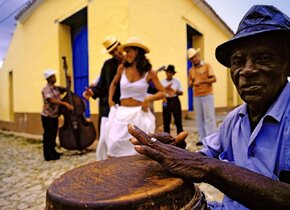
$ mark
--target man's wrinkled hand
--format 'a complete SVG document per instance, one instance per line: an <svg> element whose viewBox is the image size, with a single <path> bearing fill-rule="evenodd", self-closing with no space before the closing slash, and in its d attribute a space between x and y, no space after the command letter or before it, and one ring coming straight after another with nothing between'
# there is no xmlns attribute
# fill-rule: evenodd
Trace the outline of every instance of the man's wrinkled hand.
<svg viewBox="0 0 290 210"><path fill-rule="evenodd" d="M161 142L166 144L170 144L181 148L185 148L186 147L186 143L185 140L188 134L189 133L184 131L180 133L175 137L175 138L169 134L165 132L158 132L149 134L145 134L147 135L149 139L155 139ZM128 131L136 138L130 140L133 144L137 145L141 143L136 139L143 135L144 136L144 134L142 134L141 130L134 125L128 125ZM143 137L144 140L145 137Z"/></svg>
<svg viewBox="0 0 290 210"><path fill-rule="evenodd" d="M204 179L205 175L204 166L205 166L204 159L208 157L198 153L193 153L185 149L180 148L175 146L178 142L184 140L188 133L185 132L178 135L178 138L174 138L168 134L161 133L157 133L157 135L148 135L143 131L134 125L128 125L128 132L136 138L129 140L135 145L134 147L137 152L146 156L158 162L166 169L173 174L190 179L195 182L200 182ZM160 142L164 141L168 143Z"/></svg>

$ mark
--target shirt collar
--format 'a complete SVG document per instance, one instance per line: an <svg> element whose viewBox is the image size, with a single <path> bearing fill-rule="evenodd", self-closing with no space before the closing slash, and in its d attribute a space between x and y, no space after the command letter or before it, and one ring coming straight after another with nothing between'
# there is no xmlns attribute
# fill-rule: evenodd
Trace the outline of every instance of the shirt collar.
<svg viewBox="0 0 290 210"><path fill-rule="evenodd" d="M193 66L195 67L200 67L204 65L206 63L202 60L200 60L200 63L196 65Z"/></svg>
<svg viewBox="0 0 290 210"><path fill-rule="evenodd" d="M270 116L272 117L278 121L280 121L284 113L286 108L288 105L290 89L290 83L288 82L284 88L281 93L276 100L272 105L267 112L265 116Z"/></svg>
<svg viewBox="0 0 290 210"><path fill-rule="evenodd" d="M244 117L247 113L247 104L243 104L243 106L242 104L238 114L242 117Z"/></svg>
<svg viewBox="0 0 290 210"><path fill-rule="evenodd" d="M51 84L47 83L47 86L50 88L54 88L55 86Z"/></svg>

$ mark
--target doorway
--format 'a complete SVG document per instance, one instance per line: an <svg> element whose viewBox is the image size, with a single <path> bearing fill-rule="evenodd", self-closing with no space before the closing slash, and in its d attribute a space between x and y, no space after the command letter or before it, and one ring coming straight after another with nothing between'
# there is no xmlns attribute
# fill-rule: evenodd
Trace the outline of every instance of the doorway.
<svg viewBox="0 0 290 210"><path fill-rule="evenodd" d="M88 44L88 38L87 15L87 8L85 8L66 19L62 23L70 26L72 44L72 49L73 71L73 75L74 93L79 96L83 98L82 93L88 85L89 81L88 79L89 75L88 76L89 71ZM88 101L84 100L86 104L86 108L85 113L86 117L90 117L90 107Z"/></svg>
<svg viewBox="0 0 290 210"><path fill-rule="evenodd" d="M202 34L196 30L191 27L192 26L187 25L187 49L192 48L197 48L201 47L200 44L200 40L202 36ZM192 87L188 87L188 111L194 111L193 102L193 89ZM192 66L192 64L188 59L187 62L187 76L189 72L189 71Z"/></svg>

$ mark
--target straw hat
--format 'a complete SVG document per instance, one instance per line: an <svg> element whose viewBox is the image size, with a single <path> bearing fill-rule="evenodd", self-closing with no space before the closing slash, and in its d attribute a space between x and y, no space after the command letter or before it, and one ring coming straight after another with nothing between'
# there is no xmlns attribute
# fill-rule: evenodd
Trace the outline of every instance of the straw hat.
<svg viewBox="0 0 290 210"><path fill-rule="evenodd" d="M109 53L110 52L118 46L119 43L120 45L120 40L113 36L110 36L106 37L106 38L103 43L104 48L105 46L105 51Z"/></svg>
<svg viewBox="0 0 290 210"><path fill-rule="evenodd" d="M187 52L187 58L190 59L197 54L200 50L200 48L196 49L192 48L189 48Z"/></svg>
<svg viewBox="0 0 290 210"><path fill-rule="evenodd" d="M55 75L57 71L56 71L52 69L48 69L44 71L44 75L45 79L47 79L53 75Z"/></svg>
<svg viewBox="0 0 290 210"><path fill-rule="evenodd" d="M252 37L255 37L261 35L265 35L267 34L274 37L273 34L278 34L280 35L285 34L284 38L289 40L290 34L290 18L275 7L268 5L254 5L246 14L241 21L239 25L238 29L236 33L232 39L220 45L216 49L216 57L219 62L227 67L230 67L230 58L234 47L236 43L237 43L241 40L246 40ZM274 42L278 40L273 40Z"/></svg>
<svg viewBox="0 0 290 210"><path fill-rule="evenodd" d="M135 37L130 37L125 44L124 44L120 46L119 45L119 49L122 53L124 50L124 48L129 47L138 47L144 50L146 52L144 53L149 53L150 51L148 47L144 45L142 41L139 38Z"/></svg>

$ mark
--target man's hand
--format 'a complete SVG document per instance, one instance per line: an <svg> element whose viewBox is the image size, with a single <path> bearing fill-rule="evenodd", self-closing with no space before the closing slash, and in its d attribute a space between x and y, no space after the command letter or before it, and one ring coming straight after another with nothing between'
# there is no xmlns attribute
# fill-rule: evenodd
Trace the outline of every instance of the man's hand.
<svg viewBox="0 0 290 210"><path fill-rule="evenodd" d="M185 178L196 183L202 182L209 183L230 197L234 197L240 203L251 209L290 209L290 185L286 183L278 181L257 173L245 168L240 167L226 161L221 161L217 159L211 158L197 152L191 152L187 150L179 148L171 144L165 144L160 141L157 138L151 137L134 125L128 125L128 132L135 137L139 143L135 146L135 150L139 153L145 155L158 162L167 170L173 174L180 177ZM247 194L249 191L253 192L251 196ZM275 192L275 196L273 196L273 192Z"/></svg>
<svg viewBox="0 0 290 210"><path fill-rule="evenodd" d="M148 136L150 138L154 138L159 140L157 141L160 141L165 144L170 144L181 148L185 148L186 147L186 143L185 140L188 135L188 132L184 131L180 133L175 137L175 138L169 134L165 132L163 132L149 133ZM130 138L131 143L135 145L139 145L140 144L139 142L136 138L132 138L131 140ZM132 125L128 125L128 130L130 126L134 126Z"/></svg>
<svg viewBox="0 0 290 210"><path fill-rule="evenodd" d="M193 83L194 86L198 86L204 83L203 82L202 80L195 80Z"/></svg>
<svg viewBox="0 0 290 210"><path fill-rule="evenodd" d="M171 83L165 87L166 92L169 97L171 97L177 92L171 87L172 85L172 83Z"/></svg>
<svg viewBox="0 0 290 210"><path fill-rule="evenodd" d="M73 111L74 109L74 108L70 103L66 102L64 102L64 105L68 110Z"/></svg>
<svg viewBox="0 0 290 210"><path fill-rule="evenodd" d="M188 135L188 132L184 131L180 133L179 133L175 138L169 134L165 132L159 132L148 134L149 138L155 138L162 142L162 143L169 144L185 149L187 144L186 144L185 140Z"/></svg>
<svg viewBox="0 0 290 210"><path fill-rule="evenodd" d="M160 133L152 136L147 134L137 127L133 125L128 125L128 129L129 133L137 139L131 139L131 143L135 144L135 149L138 153L143 154L154 160L158 162L166 169L172 173L178 176L187 178L193 181L198 182L204 181L206 176L207 166L206 162L209 158L201 154L197 153L193 153L187 150L174 146L176 139L173 142L172 138ZM179 140L184 139L187 133L181 133L177 139ZM160 142L164 140L170 144L166 143Z"/></svg>
<svg viewBox="0 0 290 210"><path fill-rule="evenodd" d="M82 93L84 94L82 94L85 99L88 100L90 100L88 99L94 95L94 94L91 88L86 87L86 90Z"/></svg>

